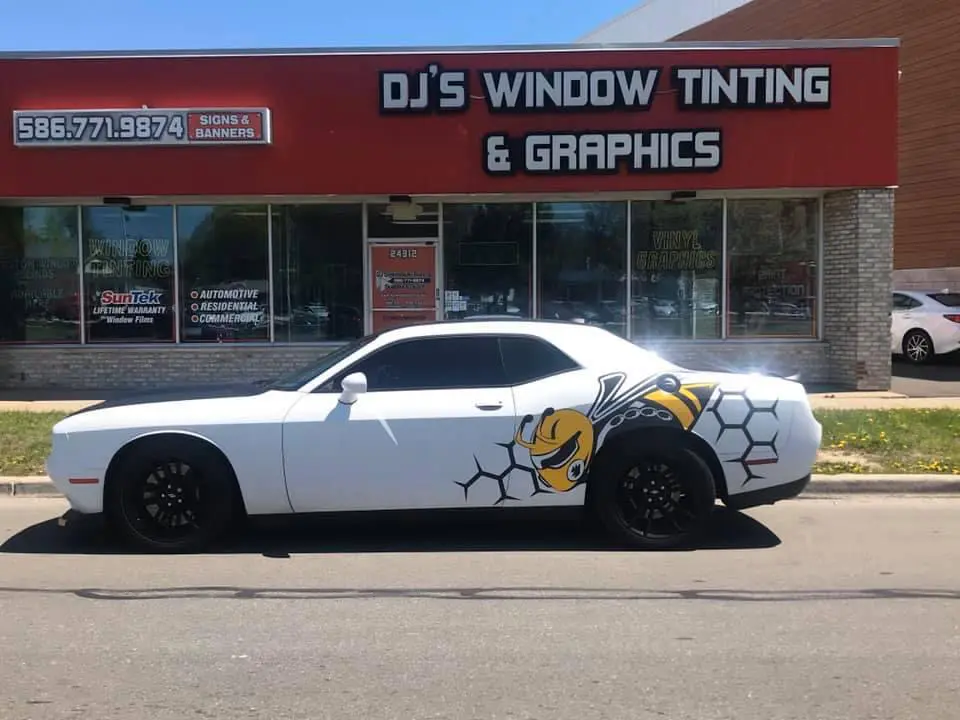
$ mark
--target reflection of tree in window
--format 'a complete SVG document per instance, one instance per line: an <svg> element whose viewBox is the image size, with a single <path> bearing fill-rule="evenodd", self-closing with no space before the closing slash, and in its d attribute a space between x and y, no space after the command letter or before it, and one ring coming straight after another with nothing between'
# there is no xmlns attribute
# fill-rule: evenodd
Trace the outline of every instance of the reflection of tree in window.
<svg viewBox="0 0 960 720"><path fill-rule="evenodd" d="M173 341L175 302L173 294L173 206L155 206L132 208L109 206L83 207L82 216L83 242L83 270L85 293L85 319L89 341L121 342Z"/></svg>
<svg viewBox="0 0 960 720"><path fill-rule="evenodd" d="M363 235L362 205L318 205L273 207L274 287L274 320L276 341L295 342L350 339L363 335Z"/></svg>
<svg viewBox="0 0 960 720"><path fill-rule="evenodd" d="M263 206L178 206L178 229L181 272L181 293L183 312L181 322L183 341L269 340L268 255L268 226L267 209Z"/></svg>
<svg viewBox="0 0 960 720"><path fill-rule="evenodd" d="M483 315L506 315L529 316L532 263L532 206L528 204L454 204L444 205L444 257L446 298L443 305L447 318Z"/></svg>
<svg viewBox="0 0 960 720"><path fill-rule="evenodd" d="M80 322L78 266L77 207L10 207L0 209L0 342L78 342L80 337Z"/></svg>
<svg viewBox="0 0 960 720"><path fill-rule="evenodd" d="M626 209L626 202L600 202L596 203L545 203L537 205L537 252L539 287L539 317L569 320L577 320L606 327L614 332L625 333Z"/></svg>
<svg viewBox="0 0 960 720"><path fill-rule="evenodd" d="M633 337L696 338L717 338L720 334L720 288L723 204L718 200L697 200L688 202L638 201L632 203L632 295L631 307Z"/></svg>
<svg viewBox="0 0 960 720"><path fill-rule="evenodd" d="M818 200L812 199L793 199L731 200L728 206L728 250L729 334L733 336L769 336L814 337L816 332L818 231L817 226Z"/></svg>

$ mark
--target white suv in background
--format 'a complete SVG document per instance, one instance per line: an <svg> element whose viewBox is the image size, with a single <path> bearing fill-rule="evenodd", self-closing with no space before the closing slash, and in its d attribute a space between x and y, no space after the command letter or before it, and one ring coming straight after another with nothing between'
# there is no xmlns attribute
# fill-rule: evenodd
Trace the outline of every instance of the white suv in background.
<svg viewBox="0 0 960 720"><path fill-rule="evenodd" d="M928 362L936 355L946 354L960 349L960 292L940 291L918 291L894 290L893 295L892 322L892 352L896 355L902 355L911 363L920 364Z"/></svg>

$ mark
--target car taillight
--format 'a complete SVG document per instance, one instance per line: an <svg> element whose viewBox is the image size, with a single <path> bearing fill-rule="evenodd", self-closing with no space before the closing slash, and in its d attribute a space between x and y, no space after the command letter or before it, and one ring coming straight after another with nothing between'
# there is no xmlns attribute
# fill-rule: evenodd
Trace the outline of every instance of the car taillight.
<svg viewBox="0 0 960 720"><path fill-rule="evenodd" d="M952 321L952 322L960 324L960 314L947 314L943 316L948 320Z"/></svg>

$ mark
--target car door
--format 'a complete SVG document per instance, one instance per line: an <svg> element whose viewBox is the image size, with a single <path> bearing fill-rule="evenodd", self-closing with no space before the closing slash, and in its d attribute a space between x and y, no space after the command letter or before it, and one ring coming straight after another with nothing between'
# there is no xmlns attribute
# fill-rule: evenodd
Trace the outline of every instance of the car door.
<svg viewBox="0 0 960 720"><path fill-rule="evenodd" d="M597 394L596 376L582 368L571 358L545 339L531 336L514 335L501 337L500 344L507 379L512 385L517 414L517 428L511 450L512 470L509 483L510 505L578 505L584 502L585 487L581 484L594 438L592 425L586 416Z"/></svg>
<svg viewBox="0 0 960 720"><path fill-rule="evenodd" d="M920 304L916 299L902 293L894 293L891 317L891 352L896 353L902 353L902 346L904 335L913 325L913 312Z"/></svg>
<svg viewBox="0 0 960 720"><path fill-rule="evenodd" d="M484 465L504 450L496 444L511 440L516 416L512 392L505 379L496 336L448 335L396 341L377 350L341 372L332 382L306 396L293 407L284 422L284 465L290 502L296 512L432 508L496 505L506 486L507 476L481 483L474 481ZM348 405L340 403L340 380L359 371L367 376L368 389Z"/></svg>

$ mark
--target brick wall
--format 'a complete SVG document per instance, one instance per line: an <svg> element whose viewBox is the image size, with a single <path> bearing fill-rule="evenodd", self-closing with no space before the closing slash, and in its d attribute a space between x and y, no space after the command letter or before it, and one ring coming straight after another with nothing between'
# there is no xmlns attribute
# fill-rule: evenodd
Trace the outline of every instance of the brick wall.
<svg viewBox="0 0 960 720"><path fill-rule="evenodd" d="M892 242L894 206L893 189L843 191L827 194L824 199L823 307L824 319L824 339L829 345L830 381L861 390L889 390L891 367Z"/></svg>
<svg viewBox="0 0 960 720"><path fill-rule="evenodd" d="M298 368L326 354L331 348L314 346L271 346L242 347L227 345L204 346L134 347L29 347L0 349L0 387L12 389L27 388L97 390L147 387L189 383L211 383L253 380L274 377Z"/></svg>
<svg viewBox="0 0 960 720"><path fill-rule="evenodd" d="M900 269L894 271L893 276L894 287L898 289L923 291L932 290L949 290L955 292L960 292L960 265L955 267L933 268L922 268Z"/></svg>
<svg viewBox="0 0 960 720"><path fill-rule="evenodd" d="M748 372L756 370L787 376L799 373L803 382L821 384L830 382L829 349L826 343L816 342L736 341L732 342L688 343L666 344L650 348L666 359L688 368L713 371Z"/></svg>

